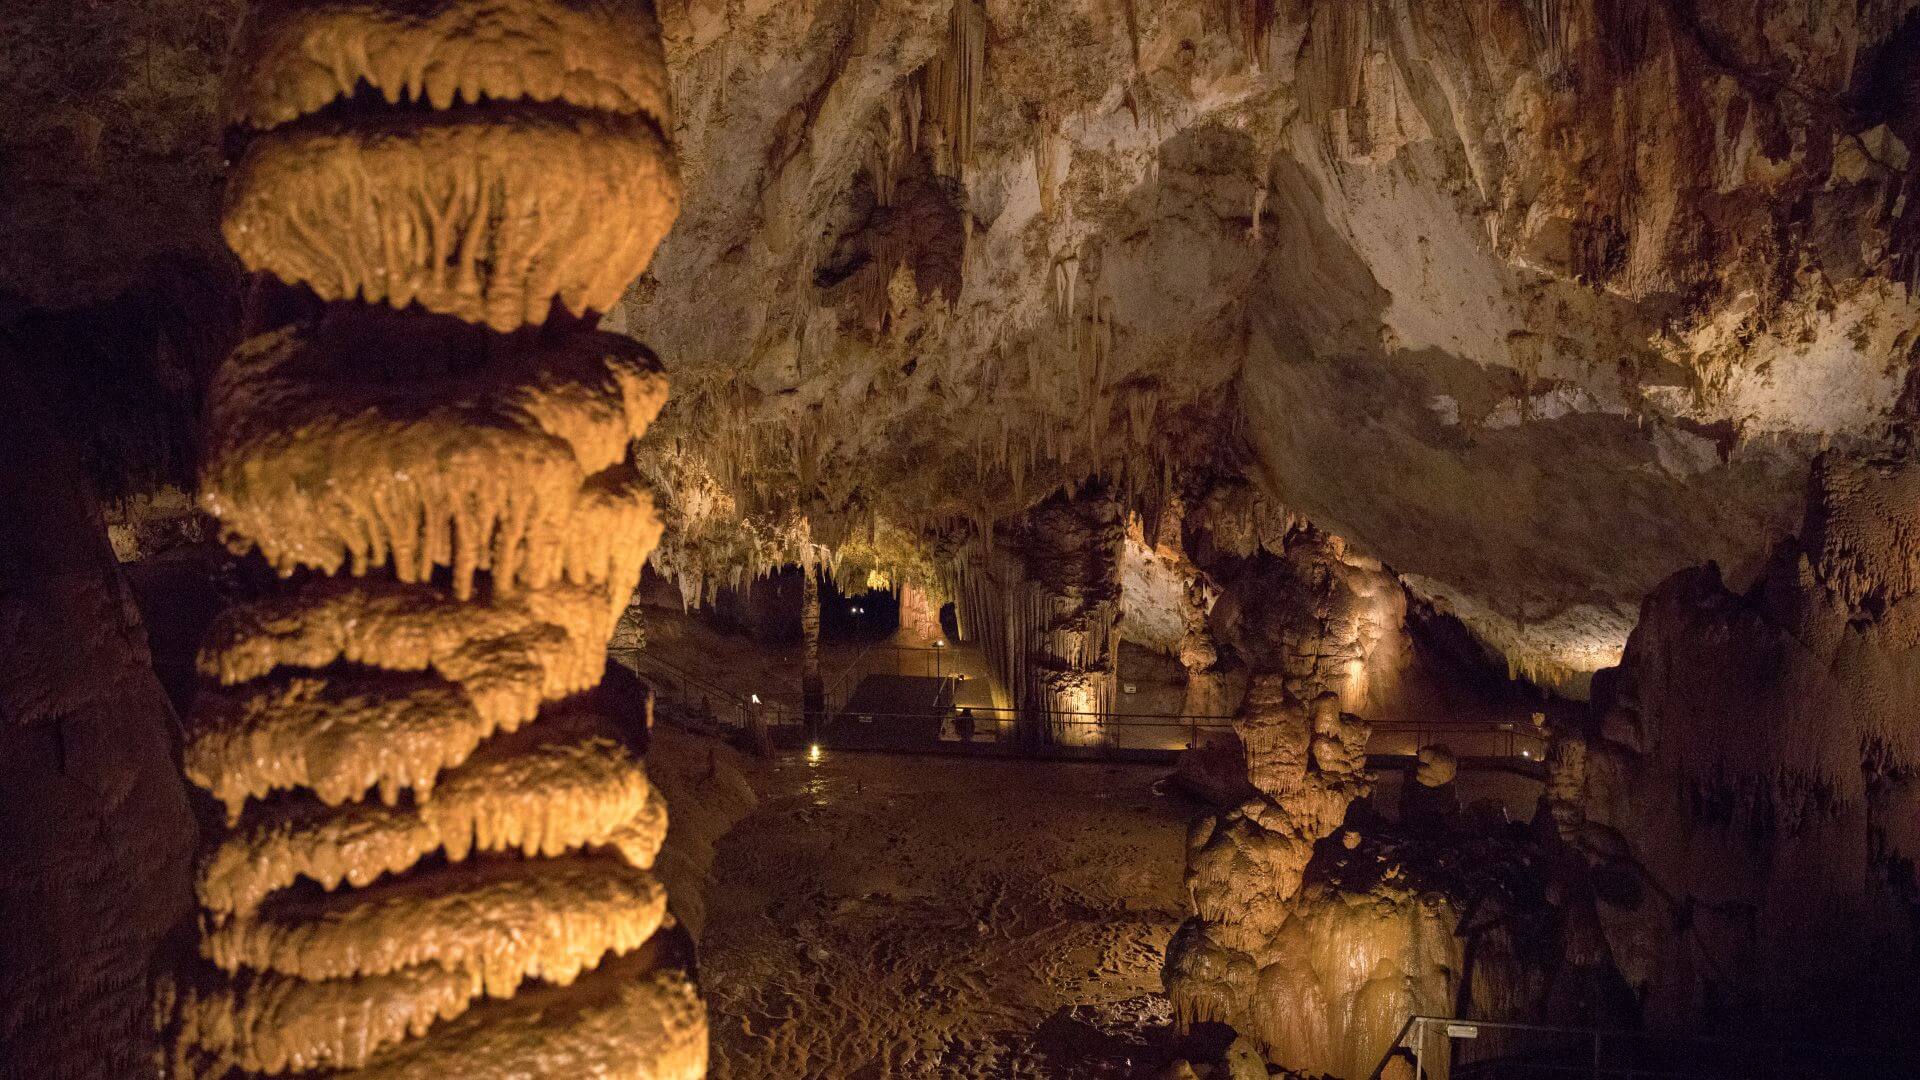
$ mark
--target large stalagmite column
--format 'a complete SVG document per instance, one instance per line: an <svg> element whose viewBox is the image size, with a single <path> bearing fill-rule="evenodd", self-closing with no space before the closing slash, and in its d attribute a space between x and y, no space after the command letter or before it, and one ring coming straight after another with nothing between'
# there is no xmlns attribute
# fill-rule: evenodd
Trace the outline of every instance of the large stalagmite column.
<svg viewBox="0 0 1920 1080"><path fill-rule="evenodd" d="M803 566L803 595L802 618L803 648L802 695L803 713L809 738L817 737L825 712L825 693L820 664L821 604L819 590L818 574L815 567Z"/></svg>
<svg viewBox="0 0 1920 1080"><path fill-rule="evenodd" d="M1008 687L1018 713L1019 735L1023 740L1070 745L1096 745L1107 736L1102 717L1112 711L1116 688L1120 586L1117 560L1125 535L1117 503L1097 488L1074 495L1053 497L1001 531L991 548L978 547L961 563L961 600L970 621L979 625L990 663Z"/></svg>
<svg viewBox="0 0 1920 1080"><path fill-rule="evenodd" d="M1402 650L1404 599L1396 581L1377 564L1351 555L1337 539L1304 527L1277 528L1267 541L1216 512L1206 546L1216 555L1208 569L1222 589L1211 627L1244 658L1251 672L1247 695L1233 723L1246 754L1247 778L1259 795L1232 812L1202 819L1189 837L1187 878L1193 914L1170 942L1164 976L1180 1022L1214 1020L1230 1024L1268 1049L1271 1058L1293 1068L1351 1077L1363 1058L1369 1068L1404 1019L1408 1002L1444 1010L1448 983L1428 977L1450 953L1424 944L1429 939L1451 942L1450 934L1400 933L1406 926L1425 927L1421 919L1325 920L1300 897L1316 844L1340 829L1350 804L1372 790L1365 757L1371 725L1342 707L1368 699L1370 667L1387 676ZM1315 940L1365 952L1362 963L1327 962Z"/></svg>
<svg viewBox="0 0 1920 1080"><path fill-rule="evenodd" d="M1118 555L1125 536L1118 504L1102 491L1089 491L1073 497L1051 500L1031 513L1023 527L1023 544L1029 588L1025 620L1031 676L1024 708L1044 717L1053 742L1064 745L1098 744L1108 735L1102 718L1113 710L1117 680L1119 597Z"/></svg>
<svg viewBox="0 0 1920 1080"><path fill-rule="evenodd" d="M924 647L944 640L945 636L941 628L939 606L926 588L912 583L903 583L898 591L899 627L898 637L903 644Z"/></svg>
<svg viewBox="0 0 1920 1080"><path fill-rule="evenodd" d="M203 496L236 551L256 550L288 579L276 592L225 611L199 657L206 684L186 736L185 771L226 808L227 822L198 867L202 962L162 997L172 1019L169 1073L181 1077L350 1071L358 1077L698 1077L706 1066L705 1014L676 957L664 891L651 872L666 813L629 744L638 720L596 697L607 641L661 529L627 454L662 405L667 387L647 350L591 323L644 267L678 210L662 49L649 0L259 1L243 29L232 121L250 134L230 187L224 227L233 249L264 284L253 336L227 361L211 391Z"/></svg>

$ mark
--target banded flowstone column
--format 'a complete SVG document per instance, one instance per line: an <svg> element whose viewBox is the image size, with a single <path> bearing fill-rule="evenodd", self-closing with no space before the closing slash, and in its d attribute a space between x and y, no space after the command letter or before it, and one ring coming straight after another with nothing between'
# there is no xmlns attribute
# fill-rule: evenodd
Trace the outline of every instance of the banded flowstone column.
<svg viewBox="0 0 1920 1080"><path fill-rule="evenodd" d="M1117 561L1125 533L1118 504L1101 490L1091 490L1069 497L1056 497L1031 510L1018 529L1028 586L1019 617L1029 673L1021 709L1044 724L1052 742L1063 745L1096 745L1108 737L1103 717L1113 710L1117 687L1118 634L1120 585Z"/></svg>
<svg viewBox="0 0 1920 1080"><path fill-rule="evenodd" d="M803 714L809 739L817 736L826 713L825 692L820 660L821 606L817 569L809 564L802 567L803 588L802 615L803 654L802 693Z"/></svg>
<svg viewBox="0 0 1920 1080"><path fill-rule="evenodd" d="M227 812L198 869L202 964L165 991L173 1076L351 1072L361 1077L697 1077L705 1071L706 1023L695 989L675 964L664 890L650 872L666 815L620 725L594 707L607 641L661 529L627 452L661 408L667 387L647 350L591 323L644 268L677 212L664 63L650 0L260 0L243 30L231 119L247 138L229 190L225 235L271 302L211 388L203 499L236 551L257 551L287 579L279 591L224 612L199 658L206 685L189 727L185 769Z"/></svg>
<svg viewBox="0 0 1920 1080"><path fill-rule="evenodd" d="M1108 735L1101 718L1112 710L1116 691L1120 586L1118 560L1124 534L1119 505L1098 488L1076 494L1055 496L1013 522L997 527L991 543L976 541L957 561L956 602L963 627L982 647L997 678L1004 684L1017 714L1018 736L1022 742L1073 745L1096 745Z"/></svg>

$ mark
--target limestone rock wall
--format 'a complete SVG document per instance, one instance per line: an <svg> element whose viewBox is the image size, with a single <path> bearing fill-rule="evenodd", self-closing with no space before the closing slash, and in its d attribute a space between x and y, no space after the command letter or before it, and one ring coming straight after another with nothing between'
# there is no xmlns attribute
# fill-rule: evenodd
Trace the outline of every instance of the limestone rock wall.
<svg viewBox="0 0 1920 1080"><path fill-rule="evenodd" d="M196 828L176 766L178 720L150 664L145 631L109 544L100 511L79 468L79 459L23 375L23 359L0 347L0 394L8 403L11 425L0 451L0 684L0 828L8 839L0 848L0 1064L8 1074L62 1080L119 1080L149 1067L153 1057L152 979L162 942L191 911L190 868Z"/></svg>
<svg viewBox="0 0 1920 1080"><path fill-rule="evenodd" d="M749 499L799 498L904 524L1003 517L1096 470L1150 504L1173 468L1250 442L1257 478L1285 503L1413 580L1532 677L1580 692L1588 674L1617 660L1641 595L1677 568L1711 557L1743 580L1792 521L1810 458L1824 444L1869 445L1880 438L1909 363L1916 309L1908 293L1913 127L1910 3L1608 0L1231 4L1012 0L722 4L690 0L665 9L669 65L684 92L688 209L660 267L628 300L682 366L669 429L713 434L714 476L751 476Z"/></svg>
<svg viewBox="0 0 1920 1080"><path fill-rule="evenodd" d="M1910 998L1896 989L1912 978L1920 799L1913 782L1920 732L1907 705L1920 672L1920 640L1913 628L1913 538L1920 474L1906 455L1858 461L1836 455L1821 460L1801 533L1777 548L1762 580L1746 593L1730 589L1713 566L1678 573L1648 597L1620 668L1601 680L1597 725L1586 739L1563 741L1555 750L1555 807L1562 829L1628 883L1617 903L1602 908L1624 972L1657 1017L1782 1026L1870 1044L1911 1023Z"/></svg>

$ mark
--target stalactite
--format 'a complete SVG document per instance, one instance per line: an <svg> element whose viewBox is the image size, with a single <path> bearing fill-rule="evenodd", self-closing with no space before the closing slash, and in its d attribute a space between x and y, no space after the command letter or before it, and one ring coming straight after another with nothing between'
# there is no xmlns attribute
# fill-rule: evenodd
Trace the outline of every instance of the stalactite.
<svg viewBox="0 0 1920 1080"><path fill-rule="evenodd" d="M1055 315L1060 324L1067 329L1068 349L1072 348L1077 336L1074 329L1076 313L1076 293L1080 271L1080 260L1078 252L1069 250L1056 255L1052 264L1052 283Z"/></svg>
<svg viewBox="0 0 1920 1080"><path fill-rule="evenodd" d="M1271 153L1259 153L1250 212L1250 221L1247 239L1258 244L1263 238L1263 216L1266 204L1271 194L1271 178L1273 158Z"/></svg>
<svg viewBox="0 0 1920 1080"><path fill-rule="evenodd" d="M1119 0L1122 9L1126 34L1129 42L1130 55L1135 72L1139 71L1142 61L1141 42L1138 15L1135 5L1139 0ZM1136 125L1138 119L1136 112Z"/></svg>
<svg viewBox="0 0 1920 1080"><path fill-rule="evenodd" d="M1249 64L1258 67L1263 63L1267 55L1276 14L1276 0L1228 0L1231 7L1233 29L1240 39Z"/></svg>
<svg viewBox="0 0 1920 1080"><path fill-rule="evenodd" d="M882 207L892 207L899 169L914 138L908 129L908 112L903 108L901 95L893 95L887 99L868 146L866 162L876 201ZM917 109L912 124L917 127Z"/></svg>
<svg viewBox="0 0 1920 1080"><path fill-rule="evenodd" d="M1058 122L1050 110L1043 109L1035 129L1032 154L1041 212L1045 219L1053 221L1060 206L1061 190L1070 172L1073 153L1073 142L1058 130Z"/></svg>
<svg viewBox="0 0 1920 1080"><path fill-rule="evenodd" d="M1542 58L1544 71L1550 75L1559 72L1565 62L1574 12L1570 8L1585 6L1577 2L1571 3L1566 0L1528 0L1527 7L1529 31Z"/></svg>
<svg viewBox="0 0 1920 1080"><path fill-rule="evenodd" d="M1365 59L1371 48L1372 4L1369 0L1353 0L1349 2L1322 2L1313 5L1306 44L1305 60L1299 78L1303 103L1309 116L1324 119L1360 103Z"/></svg>
<svg viewBox="0 0 1920 1080"><path fill-rule="evenodd" d="M941 149L947 173L964 180L972 159L976 112L985 87L987 58L987 16L984 0L954 0L949 22L949 37L946 49L929 63L924 72L924 117L939 126L945 138Z"/></svg>

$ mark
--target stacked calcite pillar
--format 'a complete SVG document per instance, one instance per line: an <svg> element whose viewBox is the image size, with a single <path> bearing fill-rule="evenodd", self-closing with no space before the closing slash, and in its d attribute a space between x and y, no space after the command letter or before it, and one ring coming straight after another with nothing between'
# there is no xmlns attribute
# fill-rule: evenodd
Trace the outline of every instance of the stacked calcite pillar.
<svg viewBox="0 0 1920 1080"><path fill-rule="evenodd" d="M257 551L285 579L278 590L225 611L201 651L205 681L183 752L187 775L226 809L198 871L200 963L165 990L171 1076L341 1074L369 1077L697 1077L705 1071L706 1023L695 989L675 964L664 891L650 871L667 819L622 726L596 695L608 639L661 529L627 454L662 406L667 386L647 351L590 323L645 266L678 210L659 31L647 0L262 0L243 30L232 120L247 141L230 186L225 226L230 245L263 283L252 336L225 365L211 390L203 498L236 551Z"/></svg>

